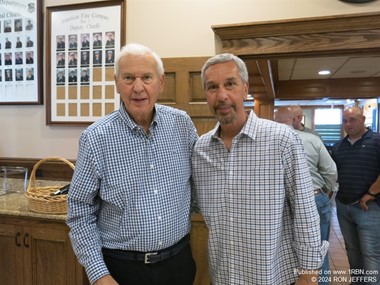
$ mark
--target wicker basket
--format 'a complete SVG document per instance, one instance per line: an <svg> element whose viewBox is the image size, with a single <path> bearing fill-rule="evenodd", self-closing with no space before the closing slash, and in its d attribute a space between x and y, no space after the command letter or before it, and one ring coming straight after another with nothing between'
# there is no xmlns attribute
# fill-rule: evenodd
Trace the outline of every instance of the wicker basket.
<svg viewBox="0 0 380 285"><path fill-rule="evenodd" d="M51 214L65 214L67 211L67 194L52 196L51 194L58 190L63 186L46 186L42 187L36 186L36 181L35 177L38 167L43 163L47 161L61 161L69 165L74 170L74 164L67 160L62 158L56 157L48 157L43 159L42 159L35 164L31 173L29 183L26 192L26 196L28 200L29 204L29 209L34 212L40 213Z"/></svg>

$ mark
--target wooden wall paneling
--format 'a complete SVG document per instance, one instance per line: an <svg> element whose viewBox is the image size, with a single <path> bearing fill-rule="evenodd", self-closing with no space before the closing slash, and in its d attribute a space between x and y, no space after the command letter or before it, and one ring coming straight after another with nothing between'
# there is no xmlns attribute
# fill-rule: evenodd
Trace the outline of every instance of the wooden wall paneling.
<svg viewBox="0 0 380 285"><path fill-rule="evenodd" d="M167 80L163 96L159 99L159 103L167 105L186 111L192 119L200 135L208 131L213 128L216 122L208 107L206 98L200 80L201 69L208 57L190 57L188 58L164 58L163 60L165 71L167 75L166 81Z"/></svg>
<svg viewBox="0 0 380 285"><path fill-rule="evenodd" d="M254 109L255 113L258 117L267 119L272 120L273 120L274 108L274 104L273 99L271 99L267 100L255 99L255 104Z"/></svg>
<svg viewBox="0 0 380 285"><path fill-rule="evenodd" d="M208 271L208 251L207 247L208 239L208 230L203 218L201 214L196 213L192 215L192 229L190 235L190 240L192 251L193 256L196 261L197 266L197 270L195 278L194 285L209 285L210 281Z"/></svg>

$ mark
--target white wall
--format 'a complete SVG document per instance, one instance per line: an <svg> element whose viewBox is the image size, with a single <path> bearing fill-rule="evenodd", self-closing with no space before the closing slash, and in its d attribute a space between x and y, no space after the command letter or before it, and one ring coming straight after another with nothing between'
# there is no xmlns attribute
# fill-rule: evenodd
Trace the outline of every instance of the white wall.
<svg viewBox="0 0 380 285"><path fill-rule="evenodd" d="M297 18L380 11L380 0L365 4L349 4L336 0L127 0L127 23L126 32L127 42L137 42L148 46L154 50L162 57L176 57L209 56L215 54L215 39L211 26L225 24ZM46 126L45 113L45 105L37 106L25 106L0 105L0 157L14 157L37 158L49 156L59 156L71 159L76 159L78 138L84 127L70 126ZM57 0L44 0L45 7L86 2L92 1Z"/></svg>

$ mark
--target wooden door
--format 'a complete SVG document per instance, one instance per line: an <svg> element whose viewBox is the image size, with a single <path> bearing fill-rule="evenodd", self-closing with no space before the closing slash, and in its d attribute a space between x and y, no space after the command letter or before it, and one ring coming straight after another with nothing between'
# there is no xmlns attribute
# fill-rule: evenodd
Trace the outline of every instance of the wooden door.
<svg viewBox="0 0 380 285"><path fill-rule="evenodd" d="M0 223L0 284L23 285L23 260L22 233L22 228L23 227L9 224Z"/></svg>
<svg viewBox="0 0 380 285"><path fill-rule="evenodd" d="M24 260L24 279L25 285L71 285L76 284L76 258L72 250L70 241L68 235L68 229L64 224L52 227L48 225L46 226L38 226L34 227L26 226L24 228L25 249Z"/></svg>

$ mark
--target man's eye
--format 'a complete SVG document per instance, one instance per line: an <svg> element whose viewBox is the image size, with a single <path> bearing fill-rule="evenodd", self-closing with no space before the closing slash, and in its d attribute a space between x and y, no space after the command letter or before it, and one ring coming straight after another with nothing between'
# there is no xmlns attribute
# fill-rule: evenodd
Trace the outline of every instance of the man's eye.
<svg viewBox="0 0 380 285"><path fill-rule="evenodd" d="M207 91L214 91L219 87L216 85L207 85L207 89L206 87Z"/></svg>
<svg viewBox="0 0 380 285"><path fill-rule="evenodd" d="M123 81L128 84L130 84L134 82L135 78L135 77L127 75L123 77Z"/></svg>
<svg viewBox="0 0 380 285"><path fill-rule="evenodd" d="M231 89L235 84L234 82L227 82L225 85L225 86L227 89Z"/></svg>
<svg viewBox="0 0 380 285"><path fill-rule="evenodd" d="M141 78L144 83L151 83L153 79L154 78L150 75L143 75L145 76L141 76L143 77Z"/></svg>

